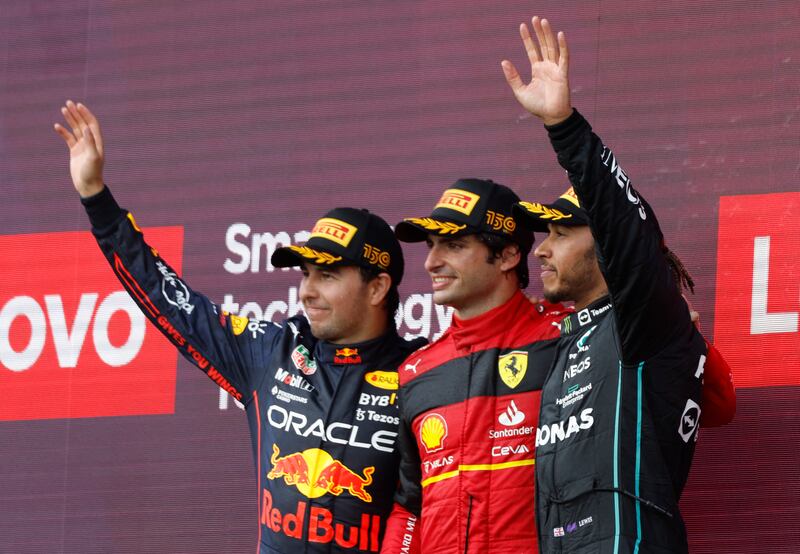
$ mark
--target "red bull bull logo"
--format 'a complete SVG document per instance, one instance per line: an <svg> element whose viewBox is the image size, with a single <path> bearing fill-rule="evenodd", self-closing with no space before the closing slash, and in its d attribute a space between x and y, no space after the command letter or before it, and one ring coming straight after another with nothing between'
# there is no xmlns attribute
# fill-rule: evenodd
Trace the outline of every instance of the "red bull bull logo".
<svg viewBox="0 0 800 554"><path fill-rule="evenodd" d="M372 495L365 490L373 481L374 466L365 467L361 476L343 464L339 460L335 460L324 450L312 448L301 452L281 456L278 446L273 444L273 453L271 457L272 468L266 477L270 479L283 478L286 484L296 486L301 493L309 498L317 498L326 494L341 495L345 490L351 495L365 502L372 502Z"/></svg>
<svg viewBox="0 0 800 554"><path fill-rule="evenodd" d="M334 363L339 364L358 364L362 362L362 359L357 348L344 347L346 348L336 349L334 359Z"/></svg>
<svg viewBox="0 0 800 554"><path fill-rule="evenodd" d="M307 502L298 502L295 512L284 513L274 505L272 495L267 489L263 489L259 523L274 533L282 533L286 536L300 540L304 540L304 532L307 527L307 541L311 543L334 543L340 547L350 550L373 552L379 552L379 538L381 526L380 516L374 514L362 513L359 526L334 521L333 513L324 507L312 505L307 512Z"/></svg>

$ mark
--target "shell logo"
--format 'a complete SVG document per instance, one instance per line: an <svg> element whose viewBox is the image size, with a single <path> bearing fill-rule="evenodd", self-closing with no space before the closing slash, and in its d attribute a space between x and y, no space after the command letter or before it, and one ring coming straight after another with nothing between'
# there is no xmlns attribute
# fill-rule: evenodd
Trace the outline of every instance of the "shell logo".
<svg viewBox="0 0 800 554"><path fill-rule="evenodd" d="M448 432L446 420L440 414L432 413L424 417L420 425L420 438L428 454L442 450L444 446L444 440L447 436Z"/></svg>

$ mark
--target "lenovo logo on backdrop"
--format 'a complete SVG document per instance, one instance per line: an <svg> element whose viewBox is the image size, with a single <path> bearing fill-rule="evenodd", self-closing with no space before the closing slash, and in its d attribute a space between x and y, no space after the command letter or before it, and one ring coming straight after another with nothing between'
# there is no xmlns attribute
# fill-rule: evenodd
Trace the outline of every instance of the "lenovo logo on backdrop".
<svg viewBox="0 0 800 554"><path fill-rule="evenodd" d="M730 364L738 387L762 387L800 384L800 193L775 193L777 194L732 196L720 198L715 327L714 342Z"/></svg>
<svg viewBox="0 0 800 554"><path fill-rule="evenodd" d="M173 413L177 352L148 322L117 280L89 232L64 232L29 235L0 236L0 269L5 280L0 287L0 389L3 397L0 403L0 421ZM159 246L165 258L180 272L183 232L181 227L146 229L148 240Z"/></svg>

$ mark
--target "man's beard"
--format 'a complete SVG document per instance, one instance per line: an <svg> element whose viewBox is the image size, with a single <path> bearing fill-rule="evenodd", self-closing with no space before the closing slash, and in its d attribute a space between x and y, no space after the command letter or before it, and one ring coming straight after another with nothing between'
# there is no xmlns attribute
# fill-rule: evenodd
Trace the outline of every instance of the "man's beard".
<svg viewBox="0 0 800 554"><path fill-rule="evenodd" d="M552 290L543 290L544 299L551 303L556 303L574 301L585 289L590 288L593 284L594 265L596 264L596 256L594 248L589 248L579 262L574 265L571 273L564 279L557 280L557 287Z"/></svg>

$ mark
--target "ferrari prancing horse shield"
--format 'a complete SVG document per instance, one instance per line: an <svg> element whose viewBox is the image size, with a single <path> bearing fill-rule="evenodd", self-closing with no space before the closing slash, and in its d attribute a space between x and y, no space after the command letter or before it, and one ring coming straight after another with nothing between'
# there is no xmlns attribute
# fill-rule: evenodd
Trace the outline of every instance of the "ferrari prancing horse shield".
<svg viewBox="0 0 800 554"><path fill-rule="evenodd" d="M498 368L500 376L505 384L510 388L515 388L522 380L527 370L528 354L526 351L513 351L498 358Z"/></svg>

